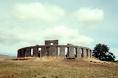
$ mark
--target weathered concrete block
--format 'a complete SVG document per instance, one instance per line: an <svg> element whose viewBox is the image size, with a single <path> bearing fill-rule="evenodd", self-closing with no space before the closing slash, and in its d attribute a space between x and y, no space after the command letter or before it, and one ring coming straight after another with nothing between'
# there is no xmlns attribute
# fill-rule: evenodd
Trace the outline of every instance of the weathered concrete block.
<svg viewBox="0 0 118 78"><path fill-rule="evenodd" d="M45 45L49 45L47 46L54 45L58 45L58 40L45 40Z"/></svg>
<svg viewBox="0 0 118 78"><path fill-rule="evenodd" d="M78 47L77 50L77 58L81 58L82 56L82 52L81 48Z"/></svg>
<svg viewBox="0 0 118 78"><path fill-rule="evenodd" d="M60 56L66 57L65 56L65 47L60 47Z"/></svg>
<svg viewBox="0 0 118 78"><path fill-rule="evenodd" d="M67 57L74 58L75 58L74 47L69 47L69 56Z"/></svg>
<svg viewBox="0 0 118 78"><path fill-rule="evenodd" d="M27 57L34 56L38 57L47 56L61 56L66 57L75 58L78 57L76 58L87 57L91 57L92 55L92 53L90 49L85 47L72 45L73 44L62 45L58 45L58 40L46 40L45 43L45 45L39 45L28 47L22 48L18 50L17 57Z"/></svg>

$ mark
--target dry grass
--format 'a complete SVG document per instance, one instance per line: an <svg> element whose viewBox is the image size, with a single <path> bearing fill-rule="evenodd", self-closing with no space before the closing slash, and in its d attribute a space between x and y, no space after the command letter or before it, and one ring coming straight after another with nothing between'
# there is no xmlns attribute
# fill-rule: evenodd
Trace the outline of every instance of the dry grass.
<svg viewBox="0 0 118 78"><path fill-rule="evenodd" d="M96 59L89 59L91 58L86 59L82 59L76 60L78 59L72 60L68 60L61 57L43 57L41 58L26 58L29 60L6 60L6 58L3 62L3 60L0 60L0 78L118 78L118 64L110 63L104 63Z"/></svg>

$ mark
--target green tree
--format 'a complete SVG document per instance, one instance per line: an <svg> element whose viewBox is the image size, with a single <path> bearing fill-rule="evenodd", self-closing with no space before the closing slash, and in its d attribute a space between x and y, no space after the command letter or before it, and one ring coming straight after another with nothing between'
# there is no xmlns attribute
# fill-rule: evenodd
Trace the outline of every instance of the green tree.
<svg viewBox="0 0 118 78"><path fill-rule="evenodd" d="M97 44L96 45L94 48L93 52L93 56L103 61L114 61L115 59L115 55L114 57L113 53L109 52L109 47L107 45L103 44L99 44L101 43Z"/></svg>

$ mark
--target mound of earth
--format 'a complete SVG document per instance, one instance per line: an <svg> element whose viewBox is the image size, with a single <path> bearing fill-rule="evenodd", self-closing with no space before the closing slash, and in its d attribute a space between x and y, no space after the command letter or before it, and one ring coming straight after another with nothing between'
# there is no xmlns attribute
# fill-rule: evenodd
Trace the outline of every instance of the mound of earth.
<svg viewBox="0 0 118 78"><path fill-rule="evenodd" d="M14 60L7 60L7 59L3 61L2 59L0 62L0 78L118 78L118 64L113 63L111 62L105 63L101 61L94 58L88 58L72 59L66 59L63 57L44 57L38 58L34 57L30 57L28 58L22 58Z"/></svg>
<svg viewBox="0 0 118 78"><path fill-rule="evenodd" d="M101 61L97 59L92 57L93 58L85 58L71 59L67 59L63 57L48 57L44 56L46 57L39 57L41 58L37 57L32 57L20 58L16 59L18 60L26 62L53 62L64 63L68 63L66 62L71 63L77 63L77 65L80 65L78 66L83 65L85 64L86 66L86 64L91 65L91 64L96 65L94 64L105 65L118 65L116 63L104 61Z"/></svg>

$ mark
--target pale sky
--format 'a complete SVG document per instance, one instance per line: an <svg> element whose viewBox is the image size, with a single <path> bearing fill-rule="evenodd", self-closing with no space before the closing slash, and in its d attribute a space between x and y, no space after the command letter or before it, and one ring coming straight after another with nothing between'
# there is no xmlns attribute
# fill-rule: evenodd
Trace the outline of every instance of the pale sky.
<svg viewBox="0 0 118 78"><path fill-rule="evenodd" d="M118 16L118 8L117 10L118 4L118 0L1 0L0 3L0 50L0 54L14 55L14 57L17 53L17 49L21 48L22 47L31 46L39 44L44 44L44 40L51 39L58 39L60 44L72 43L72 44L89 47L92 49L96 45L94 44L103 43L110 47L110 51L114 53L117 57L118 60L118 40L117 42L118 36L118 20L117 22Z"/></svg>

